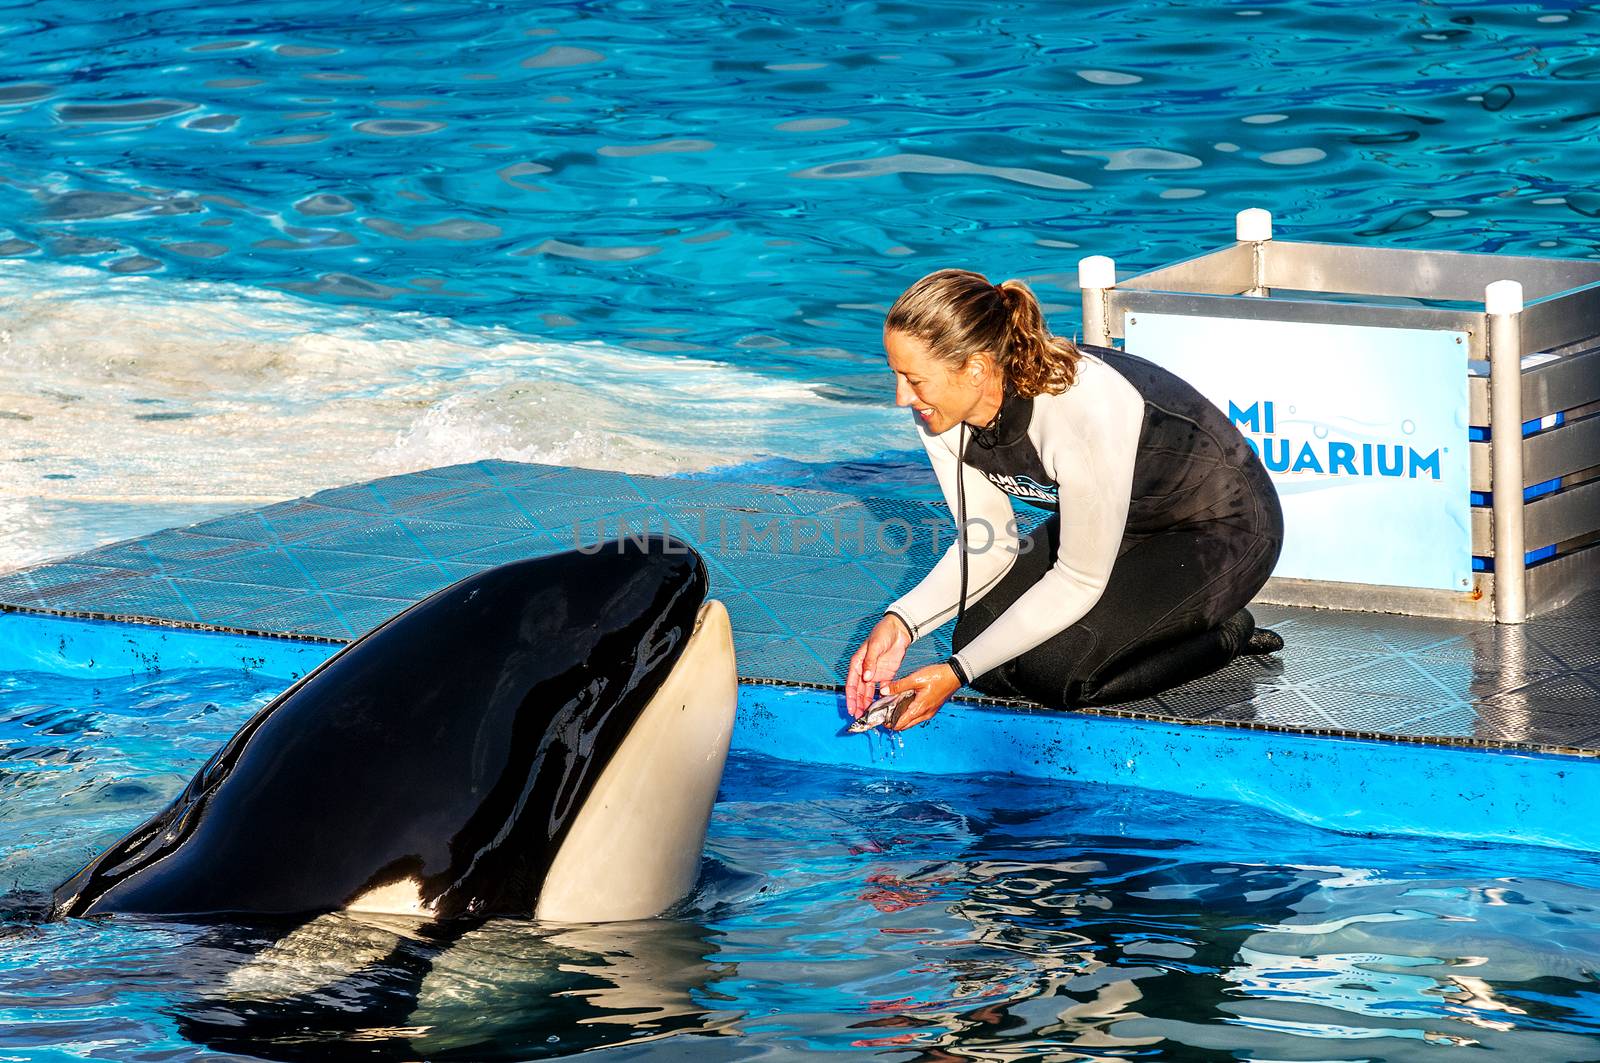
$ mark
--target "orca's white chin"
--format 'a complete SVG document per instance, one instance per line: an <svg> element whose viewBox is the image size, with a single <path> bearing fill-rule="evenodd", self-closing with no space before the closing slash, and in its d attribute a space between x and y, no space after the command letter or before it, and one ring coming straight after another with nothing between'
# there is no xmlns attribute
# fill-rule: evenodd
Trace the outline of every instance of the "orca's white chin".
<svg viewBox="0 0 1600 1063"><path fill-rule="evenodd" d="M728 751L737 703L737 678L730 620L723 604L706 600L681 656L612 757L577 816L550 867L533 916L557 922L594 922L648 918L686 896L697 878L706 831Z"/></svg>

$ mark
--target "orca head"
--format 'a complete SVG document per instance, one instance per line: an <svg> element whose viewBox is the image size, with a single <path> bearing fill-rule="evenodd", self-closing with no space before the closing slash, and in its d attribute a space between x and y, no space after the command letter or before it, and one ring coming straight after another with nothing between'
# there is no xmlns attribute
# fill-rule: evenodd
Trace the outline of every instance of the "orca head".
<svg viewBox="0 0 1600 1063"><path fill-rule="evenodd" d="M241 915L288 916L349 909L410 914L439 919L507 914L576 920L641 917L657 913L691 887L728 742L737 688L726 612L706 599L707 575L700 557L676 539L650 537L512 563L472 575L416 604L346 648L256 714L203 768L175 802L96 859L55 892L55 914Z"/></svg>

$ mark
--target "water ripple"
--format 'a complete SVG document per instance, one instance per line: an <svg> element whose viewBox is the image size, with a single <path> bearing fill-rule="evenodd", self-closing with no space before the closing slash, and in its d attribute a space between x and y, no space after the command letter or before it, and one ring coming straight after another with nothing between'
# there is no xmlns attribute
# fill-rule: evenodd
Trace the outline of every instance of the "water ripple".
<svg viewBox="0 0 1600 1063"><path fill-rule="evenodd" d="M520 65L526 68L540 69L563 68L581 66L603 62L606 57L602 53L586 48L558 45L523 60Z"/></svg>
<svg viewBox="0 0 1600 1063"><path fill-rule="evenodd" d="M498 226L470 219L449 219L440 222L411 226L380 218L364 218L362 224L375 231L402 240L440 240L464 242L492 239L501 235L502 230Z"/></svg>
<svg viewBox="0 0 1600 1063"><path fill-rule="evenodd" d="M45 84L23 84L0 85L0 106L10 106L31 103L46 99L53 95L56 90L53 86Z"/></svg>
<svg viewBox="0 0 1600 1063"><path fill-rule="evenodd" d="M1327 158L1327 152L1322 149L1314 147L1303 147L1262 153L1261 161L1274 165L1287 166L1299 166L1318 162Z"/></svg>
<svg viewBox="0 0 1600 1063"><path fill-rule="evenodd" d="M68 122L89 123L136 123L158 120L195 109L198 105L191 102L167 99L153 99L113 104L66 103L57 106L56 111L61 119Z"/></svg>
<svg viewBox="0 0 1600 1063"><path fill-rule="evenodd" d="M788 132L822 132L845 127L851 123L848 119L838 118L809 118L807 119L796 119L779 123L772 128L779 131Z"/></svg>
<svg viewBox="0 0 1600 1063"><path fill-rule="evenodd" d="M712 151L717 145L707 140L685 139L673 139L652 144L638 145L603 145L597 149L597 154L610 157L628 158L665 153L682 153Z"/></svg>
<svg viewBox="0 0 1600 1063"><path fill-rule="evenodd" d="M356 123L353 128L360 132L379 136L394 137L401 137L423 135L440 132L446 128L446 123L433 121L397 119L372 119Z"/></svg>
<svg viewBox="0 0 1600 1063"><path fill-rule="evenodd" d="M1142 76L1127 72L1095 69L1086 69L1076 71L1077 76L1092 84L1112 86L1123 86L1141 83L1144 79Z"/></svg>
<svg viewBox="0 0 1600 1063"><path fill-rule="evenodd" d="M1064 154L1106 158L1106 171L1131 170L1179 170L1200 167L1203 161L1196 157L1178 152L1155 148L1137 148L1110 152L1064 149Z"/></svg>
<svg viewBox="0 0 1600 1063"><path fill-rule="evenodd" d="M864 159L835 162L798 171L791 175L800 178L830 180L868 178L894 174L943 174L987 176L1034 187L1073 191L1089 189L1088 184L1069 177L1021 167L998 167L969 162L960 159L908 153Z"/></svg>
<svg viewBox="0 0 1600 1063"><path fill-rule="evenodd" d="M658 246L585 246L573 244L554 239L547 239L536 247L515 252L519 256L547 255L593 262L614 262L631 261L659 253L662 249Z"/></svg>

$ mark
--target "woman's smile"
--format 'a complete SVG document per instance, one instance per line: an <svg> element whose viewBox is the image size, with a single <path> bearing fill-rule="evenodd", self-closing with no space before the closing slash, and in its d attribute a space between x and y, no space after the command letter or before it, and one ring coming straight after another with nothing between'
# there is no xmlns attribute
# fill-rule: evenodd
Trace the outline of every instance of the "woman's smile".
<svg viewBox="0 0 1600 1063"><path fill-rule="evenodd" d="M912 408L933 434L940 434L954 427L980 403L984 394L981 382L969 373L955 370L932 355L924 343L903 333L892 331L885 333L884 343L889 365L895 375L895 405Z"/></svg>

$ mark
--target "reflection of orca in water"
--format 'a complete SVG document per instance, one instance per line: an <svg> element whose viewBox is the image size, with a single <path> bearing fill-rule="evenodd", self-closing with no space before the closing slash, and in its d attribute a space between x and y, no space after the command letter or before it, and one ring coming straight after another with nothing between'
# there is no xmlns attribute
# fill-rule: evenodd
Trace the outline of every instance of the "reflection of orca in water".
<svg viewBox="0 0 1600 1063"><path fill-rule="evenodd" d="M717 602L706 602L707 576L701 559L680 542L657 537L504 565L469 577L409 608L342 651L256 714L199 772L175 802L98 857L54 893L54 915L131 914L305 918L338 911L401 914L434 921L516 914L563 922L635 919L656 914L686 894L693 884L731 732L737 690L728 615Z"/></svg>
<svg viewBox="0 0 1600 1063"><path fill-rule="evenodd" d="M215 1051L283 1061L402 1060L426 1059L515 1060L567 1055L612 1045L633 1045L674 1035L731 1033L739 1014L716 1010L719 996L708 988L731 967L704 958L717 950L710 931L682 918L563 926L508 919L439 923L363 913L330 913L303 925L266 946L248 927L218 926L184 952L179 975L209 987L204 996L175 1004L169 1011L184 1039Z"/></svg>

